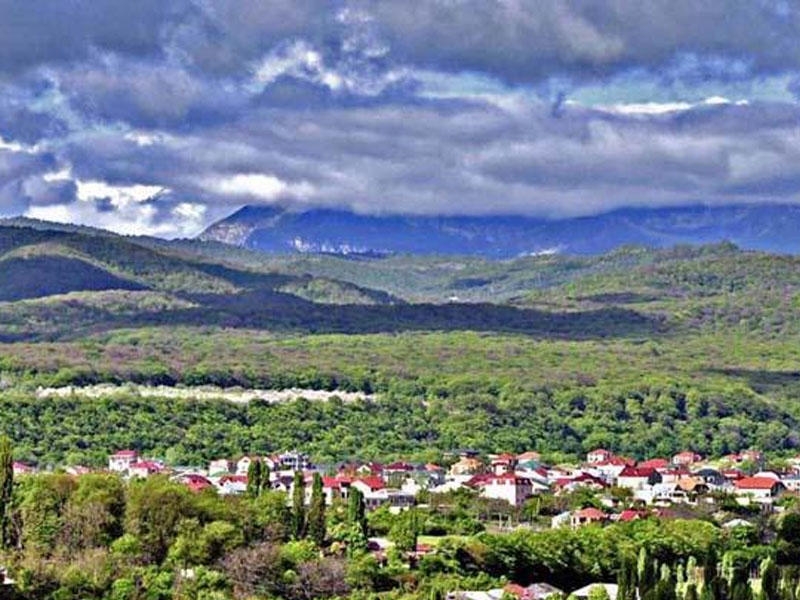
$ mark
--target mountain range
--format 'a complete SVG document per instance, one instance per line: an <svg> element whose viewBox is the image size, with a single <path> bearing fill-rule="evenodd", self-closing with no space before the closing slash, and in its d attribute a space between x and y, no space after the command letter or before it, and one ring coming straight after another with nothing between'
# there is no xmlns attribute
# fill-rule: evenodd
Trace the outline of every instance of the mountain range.
<svg viewBox="0 0 800 600"><path fill-rule="evenodd" d="M303 253L323 253L349 255L431 254L467 255L499 259L545 254L595 255L605 253L624 245L637 245L658 248L684 244L704 244L728 241L742 248L792 254L800 253L800 207L792 205L741 205L737 206L692 206L688 207L624 209L600 215L556 220L515 216L425 216L363 215L343 210L320 209L298 212L275 206L247 206L209 227L199 236L200 240L221 242L274 254Z"/></svg>

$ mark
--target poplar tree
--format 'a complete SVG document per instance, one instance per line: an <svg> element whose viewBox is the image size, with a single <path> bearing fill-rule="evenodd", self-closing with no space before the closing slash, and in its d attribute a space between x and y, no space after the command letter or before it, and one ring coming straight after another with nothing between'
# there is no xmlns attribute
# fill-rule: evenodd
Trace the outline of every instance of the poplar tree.
<svg viewBox="0 0 800 600"><path fill-rule="evenodd" d="M363 495L357 488L352 487L349 489L348 506L348 519L347 521L349 530L347 551L349 556L354 556L366 551L368 541L367 532L366 510Z"/></svg>
<svg viewBox="0 0 800 600"><path fill-rule="evenodd" d="M631 557L626 554L621 558L621 564L618 576L618 600L637 600L637 586L636 563Z"/></svg>
<svg viewBox="0 0 800 600"><path fill-rule="evenodd" d="M305 536L306 526L305 495L305 488L303 474L301 471L296 471L294 475L294 480L292 498L292 532L294 539L300 540Z"/></svg>
<svg viewBox="0 0 800 600"><path fill-rule="evenodd" d="M311 498L308 514L307 524L308 536L312 540L319 546L323 546L326 536L326 526L325 499L322 478L319 473L315 473L313 478Z"/></svg>
<svg viewBox="0 0 800 600"><path fill-rule="evenodd" d="M11 441L6 435L0 438L0 546L4 549L9 547L10 543L10 532L11 508L13 488L13 449Z"/></svg>
<svg viewBox="0 0 800 600"><path fill-rule="evenodd" d="M260 495L262 484L262 470L261 461L258 459L253 459L248 467L247 480L247 495L254 498Z"/></svg>

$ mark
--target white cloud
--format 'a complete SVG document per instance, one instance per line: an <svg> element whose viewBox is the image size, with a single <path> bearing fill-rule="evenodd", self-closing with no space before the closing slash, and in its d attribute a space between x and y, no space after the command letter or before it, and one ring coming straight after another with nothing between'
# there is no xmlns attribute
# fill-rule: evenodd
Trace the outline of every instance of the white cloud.
<svg viewBox="0 0 800 600"><path fill-rule="evenodd" d="M140 184L120 186L112 185L102 181L88 181L76 180L78 200L86 201L108 199L114 207L122 207L132 203L141 203L163 193L169 192L169 189L161 186L145 185Z"/></svg>
<svg viewBox="0 0 800 600"><path fill-rule="evenodd" d="M226 177L207 179L205 183L206 188L218 194L236 196L247 196L266 201L272 201L288 197L299 199L306 199L313 195L314 189L312 185L307 182L292 184L286 182L272 175L256 173L244 173Z"/></svg>

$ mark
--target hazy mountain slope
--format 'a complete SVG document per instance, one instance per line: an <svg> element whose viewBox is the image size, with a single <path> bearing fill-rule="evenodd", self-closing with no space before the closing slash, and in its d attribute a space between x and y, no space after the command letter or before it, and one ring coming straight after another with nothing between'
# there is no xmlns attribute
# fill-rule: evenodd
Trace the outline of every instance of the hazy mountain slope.
<svg viewBox="0 0 800 600"><path fill-rule="evenodd" d="M559 220L549 220L509 216L465 217L366 216L338 210L313 210L301 213L290 212L276 207L245 207L201 233L200 239L227 243L272 253L319 252L342 254L364 253L473 255L494 258L505 258L553 251L581 255L602 254L622 245L665 247L681 243L703 244L728 240L744 248L784 253L800 253L800 236L796 235L800 222L800 207L788 205L750 205L744 206L667 208L663 209L626 209L596 216Z"/></svg>
<svg viewBox="0 0 800 600"><path fill-rule="evenodd" d="M146 289L141 284L118 277L81 259L64 256L43 254L26 258L0 258L0 301L11 301L29 298L35 298L76 291L127 290L139 290Z"/></svg>

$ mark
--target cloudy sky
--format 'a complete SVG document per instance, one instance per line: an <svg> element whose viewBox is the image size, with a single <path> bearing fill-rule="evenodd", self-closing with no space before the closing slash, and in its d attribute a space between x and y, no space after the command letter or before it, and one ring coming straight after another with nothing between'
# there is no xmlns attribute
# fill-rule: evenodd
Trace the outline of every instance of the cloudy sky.
<svg viewBox="0 0 800 600"><path fill-rule="evenodd" d="M346 207L368 213L519 214L553 217L593 214L625 206L664 206L701 203L800 202L800 0L190 0L0 0L0 216L18 215L98 226L121 232L173 237L194 235L206 225L245 204Z"/></svg>

